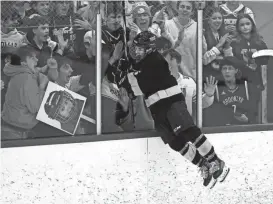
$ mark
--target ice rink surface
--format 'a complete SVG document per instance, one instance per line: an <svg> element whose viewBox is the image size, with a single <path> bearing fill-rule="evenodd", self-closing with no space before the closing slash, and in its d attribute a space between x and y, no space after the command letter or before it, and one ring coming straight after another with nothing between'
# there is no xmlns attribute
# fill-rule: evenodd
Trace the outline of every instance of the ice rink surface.
<svg viewBox="0 0 273 204"><path fill-rule="evenodd" d="M170 150L168 146L164 145L160 138L138 139L76 144L53 145L43 146L1 149L1 189L0 204L7 204L112 204L222 204L273 204L273 199L273 132L263 132L233 133L208 135L220 157L226 161L232 169L225 183L216 185L213 190L208 191L203 187L201 178L196 167L185 161L185 159L177 153Z"/></svg>

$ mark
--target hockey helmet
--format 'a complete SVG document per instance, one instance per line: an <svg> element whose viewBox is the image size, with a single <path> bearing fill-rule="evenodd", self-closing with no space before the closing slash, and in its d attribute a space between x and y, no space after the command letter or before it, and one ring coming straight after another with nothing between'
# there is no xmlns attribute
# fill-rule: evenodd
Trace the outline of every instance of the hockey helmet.
<svg viewBox="0 0 273 204"><path fill-rule="evenodd" d="M149 31L144 31L140 33L134 38L133 43L134 46L142 47L146 49L147 50L151 50L149 49L154 50L156 48L156 44L157 36L151 32Z"/></svg>
<svg viewBox="0 0 273 204"><path fill-rule="evenodd" d="M145 56L146 55L156 50L156 42L157 38L156 35L149 31L144 31L140 33L134 38L131 48L129 50L131 55L133 59L137 59L138 58L136 52L136 47L139 47L144 48L145 52Z"/></svg>
<svg viewBox="0 0 273 204"><path fill-rule="evenodd" d="M66 91L54 91L49 94L49 95L47 100L44 106L45 111L49 118L57 120L62 123L67 123L71 121L74 118L77 113L77 101L75 100L71 94Z"/></svg>

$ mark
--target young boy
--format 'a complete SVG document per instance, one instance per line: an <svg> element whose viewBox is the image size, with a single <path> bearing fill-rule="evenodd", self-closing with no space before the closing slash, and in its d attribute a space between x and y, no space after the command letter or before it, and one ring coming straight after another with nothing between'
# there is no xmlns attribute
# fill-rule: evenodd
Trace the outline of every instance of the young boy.
<svg viewBox="0 0 273 204"><path fill-rule="evenodd" d="M9 63L4 67L4 72L7 76L11 77L7 91L2 114L2 129L1 131L2 139L22 139L28 137L27 132L33 128L39 121L35 119L37 114L44 95L45 89L49 79L45 76L37 72L36 67L38 59L36 58L36 54L35 50L31 47L27 46L22 46L17 50L16 55L20 60L20 65L13 65Z"/></svg>
<svg viewBox="0 0 273 204"><path fill-rule="evenodd" d="M61 55L63 55L63 52L67 45L68 41L69 40L60 40L58 44L54 41L51 40L49 36L49 24L48 20L44 17L40 16L35 16L29 20L28 25L29 25L31 29L27 32L26 37L26 43L34 48L37 52L38 53L37 58L38 58L37 67L43 68L40 70L44 72L46 71L45 65L47 64L47 59L56 54ZM61 32L59 37L63 39L63 35Z"/></svg>
<svg viewBox="0 0 273 204"><path fill-rule="evenodd" d="M134 75L137 80L138 88L134 84L133 91L142 91L145 98L146 105L150 108L155 124L156 130L164 132L161 136L164 142L169 144L171 148L187 158L189 154L194 154L193 159L189 161L201 168L202 176L204 180L203 185L206 186L213 182L212 188L216 181L223 182L229 172L229 168L225 164L216 154L212 145L198 127L194 123L187 109L184 96L174 77L170 73L167 61L156 51L155 46L156 36L148 31L144 31L136 36L133 42L133 46L135 47L136 57L134 68L137 72ZM189 141L195 146L198 151L191 153L192 149L189 145ZM122 116L126 118L126 113ZM213 177L215 181L211 182Z"/></svg>

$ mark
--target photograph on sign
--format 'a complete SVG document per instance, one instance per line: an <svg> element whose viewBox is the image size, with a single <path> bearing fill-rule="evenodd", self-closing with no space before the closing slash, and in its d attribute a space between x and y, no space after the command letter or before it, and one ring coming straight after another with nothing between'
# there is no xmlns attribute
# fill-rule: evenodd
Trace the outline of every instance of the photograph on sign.
<svg viewBox="0 0 273 204"><path fill-rule="evenodd" d="M79 123L85 103L86 102L86 98L78 94L56 84L51 82L50 81L47 88L36 119L47 124L63 131L72 135L74 135Z"/></svg>

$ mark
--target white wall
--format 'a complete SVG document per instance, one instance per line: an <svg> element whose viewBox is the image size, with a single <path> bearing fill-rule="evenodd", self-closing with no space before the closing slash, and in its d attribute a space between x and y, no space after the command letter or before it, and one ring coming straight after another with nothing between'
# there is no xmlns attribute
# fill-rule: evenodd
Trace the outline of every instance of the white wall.
<svg viewBox="0 0 273 204"><path fill-rule="evenodd" d="M217 134L208 136L214 145L220 156L226 160L231 167L231 172L225 183L217 185L214 190L209 192L203 187L196 168L187 162L178 154L172 151L161 142L160 138L126 140L77 144L55 145L30 147L1 149L1 189L0 204L117 204L179 204L183 203L222 204L244 204L273 204L273 190L272 186L273 180L273 139L272 132L253 132L249 133Z"/></svg>

